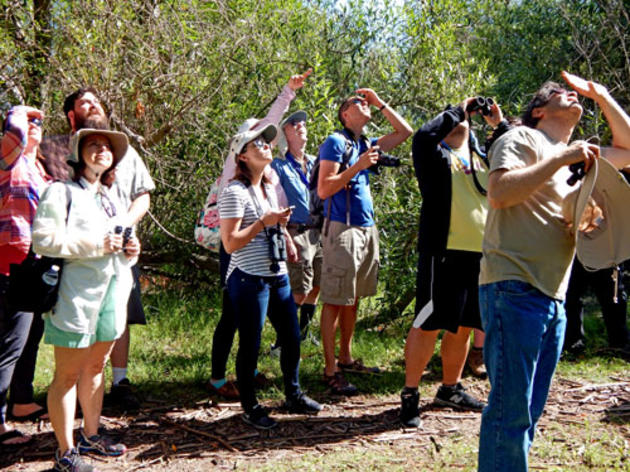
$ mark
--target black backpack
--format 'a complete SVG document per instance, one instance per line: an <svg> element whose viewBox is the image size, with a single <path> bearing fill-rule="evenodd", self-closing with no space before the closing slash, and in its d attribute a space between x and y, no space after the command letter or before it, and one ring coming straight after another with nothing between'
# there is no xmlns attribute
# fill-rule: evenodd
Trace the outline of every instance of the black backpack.
<svg viewBox="0 0 630 472"><path fill-rule="evenodd" d="M325 219L324 214L323 201L319 196L317 190L319 175L321 148L311 170L309 185L309 208L311 224L321 229ZM343 137L345 144L345 150L342 158L342 162L338 172L339 174L348 168L349 161L353 152L353 144L352 140L348 138L347 134L349 131L336 130L335 133ZM349 226L350 218L349 190L346 187L346 222ZM328 214L330 214L330 207L333 199L330 196L328 206ZM362 135L359 139L369 143L366 137Z"/></svg>

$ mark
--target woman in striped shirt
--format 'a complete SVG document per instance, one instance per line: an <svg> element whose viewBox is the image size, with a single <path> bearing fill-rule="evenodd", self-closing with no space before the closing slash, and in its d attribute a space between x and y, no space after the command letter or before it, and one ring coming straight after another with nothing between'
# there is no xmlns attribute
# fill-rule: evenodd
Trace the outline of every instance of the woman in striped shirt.
<svg viewBox="0 0 630 472"><path fill-rule="evenodd" d="M235 177L219 197L220 229L223 247L232 256L226 278L229 295L235 310L235 316L239 334L239 346L236 363L236 368L244 421L260 429L269 429L277 424L257 401L254 389L254 378L265 317L268 313L282 347L280 362L283 374L287 409L294 413L316 413L321 410L321 405L308 397L301 391L298 378L300 349L300 335L296 309L292 296L285 263L282 257L272 257L271 241L274 237L274 232L280 232L279 239L287 238L289 257L296 257L295 250L283 227L287 222L291 213L291 208L278 209L277 199L264 174L264 169L273 161L269 143L276 137L277 129L274 124L266 127L237 134L231 141L231 155L235 155L236 167Z"/></svg>

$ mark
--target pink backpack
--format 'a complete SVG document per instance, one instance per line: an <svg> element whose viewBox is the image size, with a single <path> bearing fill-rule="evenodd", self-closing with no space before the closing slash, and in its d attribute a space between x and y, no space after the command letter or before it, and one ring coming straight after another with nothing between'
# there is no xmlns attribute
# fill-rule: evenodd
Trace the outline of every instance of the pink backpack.
<svg viewBox="0 0 630 472"><path fill-rule="evenodd" d="M212 185L203 208L200 212L199 217L196 223L194 231L195 241L201 246L213 252L218 253L220 242L218 200L221 177L218 177Z"/></svg>

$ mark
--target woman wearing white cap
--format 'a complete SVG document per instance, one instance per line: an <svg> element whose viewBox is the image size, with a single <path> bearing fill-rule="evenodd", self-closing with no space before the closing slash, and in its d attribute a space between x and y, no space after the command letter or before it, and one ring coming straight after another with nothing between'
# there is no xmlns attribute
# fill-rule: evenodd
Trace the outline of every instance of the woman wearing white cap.
<svg viewBox="0 0 630 472"><path fill-rule="evenodd" d="M316 413L321 410L321 405L308 397L300 390L298 375L300 348L300 335L295 304L292 297L282 245L287 232L283 227L287 222L291 213L291 208L280 209L264 171L273 159L269 143L276 137L277 129L275 124L237 134L232 140L230 153L236 157L236 176L219 197L220 228L222 243L231 258L226 277L229 296L234 308L236 323L239 333L239 347L236 364L241 403L244 410L243 420L257 428L269 429L277 424L257 401L254 389L254 378L265 316L268 312L282 347L280 362L283 375L287 410L297 413ZM295 257L294 248L289 247L290 256Z"/></svg>
<svg viewBox="0 0 630 472"><path fill-rule="evenodd" d="M48 407L50 418L59 446L55 459L55 471L92 471L94 467L82 461L79 453L94 452L110 456L122 455L127 449L98 434L103 394L103 369L115 340L124 332L126 320L126 303L132 283L130 267L140 252L140 245L136 237L123 238L120 225L124 214L124 207L117 204L100 180L117 165L125 154L128 145L126 136L119 132L91 129L83 129L73 136L70 164L75 168L74 182L53 184L46 190L41 199L33 226L33 246L36 253L65 259L62 272L57 303L45 320L45 342L54 345L55 359L55 375L48 393ZM83 412L83 425L77 451L73 438L73 425L77 395Z"/></svg>

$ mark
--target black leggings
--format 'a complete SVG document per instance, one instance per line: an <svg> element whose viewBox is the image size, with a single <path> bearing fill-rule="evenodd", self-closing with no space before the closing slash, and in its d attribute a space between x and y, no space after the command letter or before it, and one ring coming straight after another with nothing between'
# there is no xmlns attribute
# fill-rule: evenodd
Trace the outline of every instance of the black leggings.
<svg viewBox="0 0 630 472"><path fill-rule="evenodd" d="M626 320L627 299L621 278L623 270L619 271L619 280L616 294L618 302L614 301L615 290L612 276L614 269L604 269L592 272L587 271L576 257L574 262L566 297L566 309L567 323L564 346L566 350L579 340L584 341L583 316L583 303L581 298L588 287L591 287L601 307L602 316L606 327L609 345L613 347L623 347L629 341Z"/></svg>

